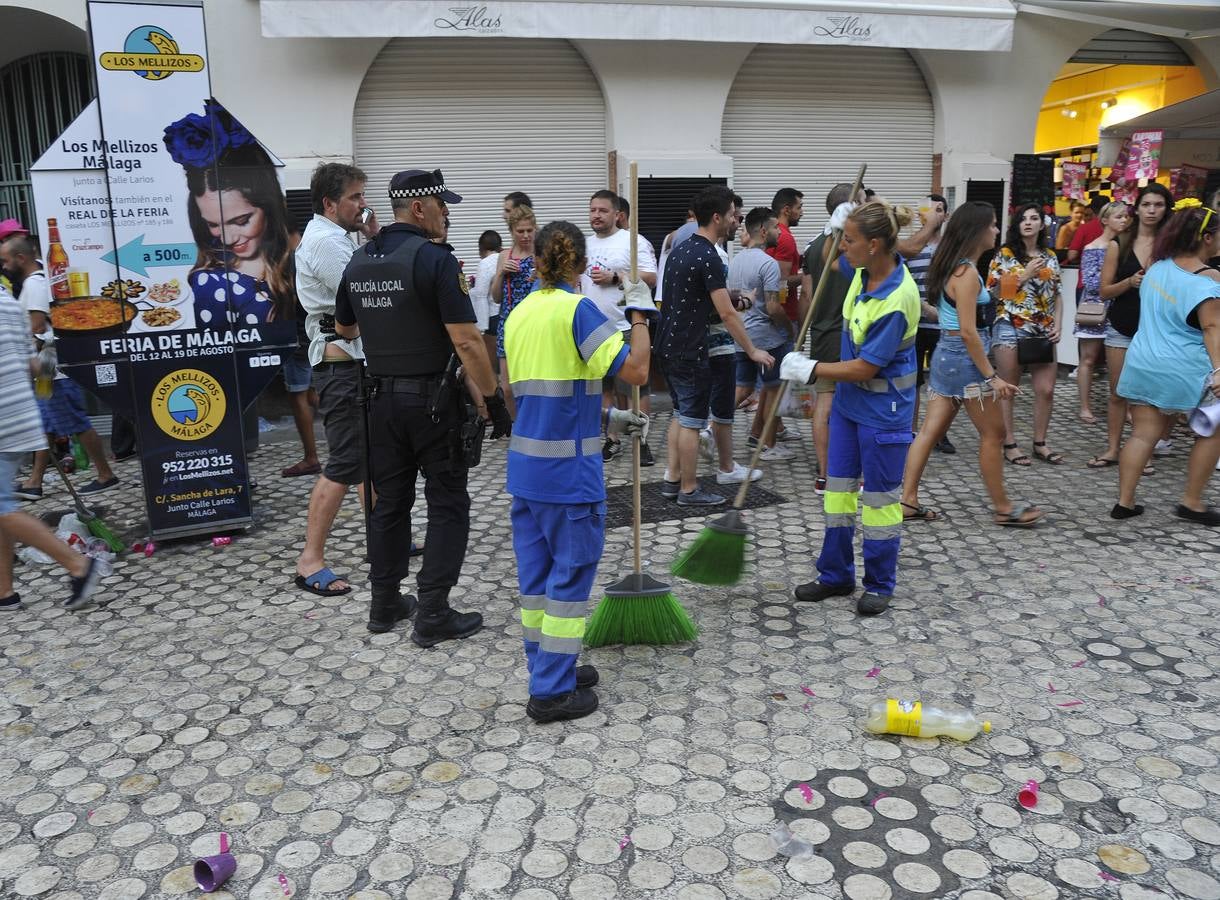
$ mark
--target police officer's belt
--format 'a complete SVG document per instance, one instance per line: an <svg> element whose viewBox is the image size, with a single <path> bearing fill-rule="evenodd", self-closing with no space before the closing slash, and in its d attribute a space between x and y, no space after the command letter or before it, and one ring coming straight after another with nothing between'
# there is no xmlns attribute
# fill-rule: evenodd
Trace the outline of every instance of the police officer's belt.
<svg viewBox="0 0 1220 900"><path fill-rule="evenodd" d="M441 377L441 372L433 375L405 377L401 376L375 376L373 380L378 390L393 393L416 395L428 395L436 386Z"/></svg>

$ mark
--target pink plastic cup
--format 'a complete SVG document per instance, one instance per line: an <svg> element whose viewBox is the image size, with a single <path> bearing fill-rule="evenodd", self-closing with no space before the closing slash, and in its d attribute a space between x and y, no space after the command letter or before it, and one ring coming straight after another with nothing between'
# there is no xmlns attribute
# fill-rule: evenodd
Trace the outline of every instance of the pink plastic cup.
<svg viewBox="0 0 1220 900"><path fill-rule="evenodd" d="M1020 805L1026 809L1033 809L1037 805L1039 788L1038 782L1029 779L1018 793L1017 798Z"/></svg>

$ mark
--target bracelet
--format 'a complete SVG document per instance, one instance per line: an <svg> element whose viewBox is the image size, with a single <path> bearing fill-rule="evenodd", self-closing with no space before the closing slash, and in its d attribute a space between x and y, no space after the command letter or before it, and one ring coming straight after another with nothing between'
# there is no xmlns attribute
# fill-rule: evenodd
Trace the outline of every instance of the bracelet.
<svg viewBox="0 0 1220 900"><path fill-rule="evenodd" d="M648 322L633 322L630 327L634 327L639 326L648 327Z"/></svg>

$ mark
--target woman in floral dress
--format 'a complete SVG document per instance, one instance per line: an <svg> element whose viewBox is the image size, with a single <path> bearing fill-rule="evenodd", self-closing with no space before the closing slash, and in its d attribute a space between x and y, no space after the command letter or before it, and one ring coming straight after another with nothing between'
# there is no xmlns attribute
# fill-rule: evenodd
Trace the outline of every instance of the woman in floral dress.
<svg viewBox="0 0 1220 900"><path fill-rule="evenodd" d="M990 264L987 287L997 299L996 321L993 330L993 344L996 369L1002 381L1019 386L1023 367L1029 368L1034 394L1033 453L1041 461L1056 465L1062 464L1065 458L1047 447L1046 438L1052 411L1057 368L1053 350L1061 336L1062 302L1060 291L1060 267L1053 251L1048 249L1042 210L1037 204L1025 204L1017 209L1011 219L1005 242ZM1005 423L1004 457L1011 465L1030 466L1030 457L1021 451L1014 435L1012 399L1001 400ZM1051 348L1050 359L1026 364L1019 363L1018 342L1048 340Z"/></svg>
<svg viewBox="0 0 1220 900"><path fill-rule="evenodd" d="M505 324L513 308L535 289L534 244L537 227L535 215L529 206L521 205L513 208L506 216L513 244L500 253L497 269L490 285L490 296L501 300L497 340L497 350L500 382L509 411L515 416L515 406L512 395L504 344Z"/></svg>

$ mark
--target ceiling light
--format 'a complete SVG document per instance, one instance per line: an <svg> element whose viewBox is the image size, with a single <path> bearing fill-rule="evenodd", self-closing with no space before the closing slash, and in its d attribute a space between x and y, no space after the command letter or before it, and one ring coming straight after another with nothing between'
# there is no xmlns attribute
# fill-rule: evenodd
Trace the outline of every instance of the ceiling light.
<svg viewBox="0 0 1220 900"><path fill-rule="evenodd" d="M1117 105L1117 101L1114 97L1101 101L1101 107L1103 110L1107 110Z"/></svg>

